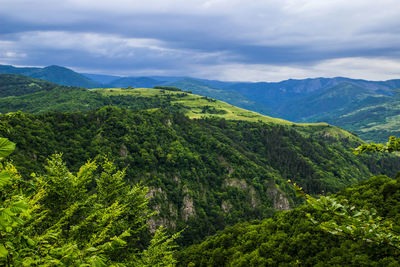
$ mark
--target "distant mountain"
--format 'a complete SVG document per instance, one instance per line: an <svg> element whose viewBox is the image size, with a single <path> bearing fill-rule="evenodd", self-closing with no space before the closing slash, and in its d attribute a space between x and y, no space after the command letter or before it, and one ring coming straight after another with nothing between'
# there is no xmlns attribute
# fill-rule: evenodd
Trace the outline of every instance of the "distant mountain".
<svg viewBox="0 0 400 267"><path fill-rule="evenodd" d="M379 93L388 94L388 95L392 94L392 89L396 87L400 80L392 80L389 82L381 82L358 80L340 77L334 78L320 78L297 80L292 79L279 82L268 82L246 83L235 83L225 88L229 90L234 90L251 99L259 103L274 109L278 109L281 104L287 101L291 101L311 95L316 92L335 86L342 83L350 83L363 88Z"/></svg>
<svg viewBox="0 0 400 267"><path fill-rule="evenodd" d="M98 83L105 84L109 83L113 81L121 78L121 76L106 75L98 74L81 73L81 74L94 81Z"/></svg>
<svg viewBox="0 0 400 267"><path fill-rule="evenodd" d="M31 172L39 173L44 169L40 167L53 152L62 153L67 164L75 171L89 159L101 155L107 155L121 170L125 168L128 180L134 183L140 182L147 186L153 197L150 204L158 212L151 224L153 228L162 224L178 231L185 228L181 243L187 244L202 240L205 236L239 221L265 218L273 215L274 211L292 208L296 201L294 193L286 181L292 178L309 193L333 192L372 175L384 173L394 176L399 167L399 160L394 156L367 155L355 156L350 148L360 145L363 141L344 130L327 124L297 124L248 111L211 98L167 89L125 88L89 89L57 85L55 88L18 96L0 97L0 112L21 111L39 114L24 114L20 116L0 115L0 135L18 143L18 148L13 156L14 163L25 177L30 177ZM33 82L30 78L23 77L26 89Z"/></svg>
<svg viewBox="0 0 400 267"><path fill-rule="evenodd" d="M42 68L18 68L11 66L4 65L0 65L0 73L7 74L19 74L56 83L61 85L74 86L82 87L91 88L101 87L101 84L94 81L87 77L83 75L73 71L67 68L54 65Z"/></svg>
<svg viewBox="0 0 400 267"><path fill-rule="evenodd" d="M231 90L227 90L216 88L207 84L209 81L205 80L201 80L189 78L185 78L180 80L173 82L168 83L169 86L174 86L186 91L190 91L196 94L214 98L242 108L247 109L258 112L265 115L273 116L277 116L277 113L276 113L267 107L263 105L251 100L238 92Z"/></svg>
<svg viewBox="0 0 400 267"><path fill-rule="evenodd" d="M253 101L272 110L281 118L298 122L326 122L357 133L363 140L377 142L385 142L390 135L400 135L400 122L397 118L400 114L400 102L398 97L394 97L396 89L400 87L400 80L375 81L358 80L338 77L336 78L322 78L299 80L290 80L274 83L261 82L257 83L238 83L225 87L225 90L233 90ZM247 108L253 110L252 106Z"/></svg>
<svg viewBox="0 0 400 267"><path fill-rule="evenodd" d="M341 77L329 78L312 78L296 80L292 79L279 82L229 82L183 77L154 76L140 77L121 77L109 75L86 74L82 75L64 67L54 66L43 68L18 68L6 65L0 65L0 73L6 73L21 74L50 81L64 85L92 88L121 88L132 87L136 88L151 87L158 85L166 85L175 86L187 91L221 100L231 104L267 115L300 122L327 122L354 132L367 141L384 142L389 135L398 134L397 115L400 114L399 100L395 89L400 88L400 78L386 81L371 81Z"/></svg>
<svg viewBox="0 0 400 267"><path fill-rule="evenodd" d="M165 81L162 81L146 77L125 77L114 80L106 85L104 85L104 87L117 88L131 87L138 88L151 88L157 85L161 85L165 83Z"/></svg>
<svg viewBox="0 0 400 267"><path fill-rule="evenodd" d="M374 91L364 88L349 82L344 82L328 88L322 89L316 92L303 97L299 97L284 102L277 108L277 112L281 114L285 114L286 117L296 121L301 120L308 120L307 118L315 115L320 116L324 114L336 114L345 110L353 110L359 107L359 103L367 97L378 96L384 96Z"/></svg>
<svg viewBox="0 0 400 267"><path fill-rule="evenodd" d="M14 67L10 65L0 65L0 74L21 74L21 75L25 73L29 73L34 72L40 70L40 68L30 67L24 67L22 68ZM28 74L27 76L29 76Z"/></svg>

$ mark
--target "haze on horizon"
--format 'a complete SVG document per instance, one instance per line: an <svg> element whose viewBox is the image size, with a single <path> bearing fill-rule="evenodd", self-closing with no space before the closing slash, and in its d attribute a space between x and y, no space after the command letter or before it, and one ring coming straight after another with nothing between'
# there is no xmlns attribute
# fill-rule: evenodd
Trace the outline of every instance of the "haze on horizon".
<svg viewBox="0 0 400 267"><path fill-rule="evenodd" d="M60 65L82 72L128 76L152 75L189 76L201 78L236 81L278 81L291 78L328 77L340 76L370 80L383 80L400 78L400 5L396 0L373 1L369 0L264 0L245 1L241 0L211 0L207 1L159 0L138 1L120 0L109 1L101 0L66 0L61 2L48 0L0 0L0 63L21 66L37 66Z"/></svg>

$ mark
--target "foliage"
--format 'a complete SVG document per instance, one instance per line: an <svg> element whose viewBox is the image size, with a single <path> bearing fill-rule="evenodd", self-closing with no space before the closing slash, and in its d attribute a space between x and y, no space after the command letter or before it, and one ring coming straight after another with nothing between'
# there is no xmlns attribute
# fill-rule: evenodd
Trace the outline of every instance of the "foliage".
<svg viewBox="0 0 400 267"><path fill-rule="evenodd" d="M119 169L126 169L125 181L133 184L141 182L150 188L151 207L159 212L150 221L153 232L158 225L165 225L170 230L188 228L182 234L181 244L188 244L201 240L206 236L233 224L247 220L271 217L276 209L294 207L294 193L286 183L287 179L295 177L295 181L303 186L308 193L333 192L374 174L386 174L394 176L399 166L396 157L364 155L356 158L348 148L360 144L348 138L338 139L325 135L313 134L312 130L305 136L297 131L297 127L286 127L272 124L229 121L215 118L191 120L179 113L170 113L165 110L149 111L135 111L106 107L101 109L84 113L51 113L34 115L22 113L11 113L0 117L0 134L17 143L18 147L12 159L24 178L29 179L32 172L40 174L45 172L43 165L54 152L62 153L67 166L75 173L88 160L100 154L109 156Z"/></svg>
<svg viewBox="0 0 400 267"><path fill-rule="evenodd" d="M322 196L318 200L303 192L301 187L294 183L297 194L305 198L310 206L315 209L321 211L330 213L329 219L318 220L309 214L307 214L313 223L319 225L324 230L335 235L341 235L354 240L360 239L366 242L371 242L379 244L389 245L396 249L400 250L400 237L399 232L394 229L396 227L391 220L387 220L377 215L375 208L365 209L358 209L354 206L348 204L346 199L342 199L341 203L333 197L328 197ZM366 152L389 152L400 151L400 139L393 136L392 135L386 145L372 143L359 146L353 151L357 155ZM395 192L398 187L394 185L398 182L399 176L397 180L393 181L389 184L385 186L386 192L389 187L391 192Z"/></svg>
<svg viewBox="0 0 400 267"><path fill-rule="evenodd" d="M322 196L317 199L303 192L301 187L294 183L294 186L298 195L304 197L309 205L316 210L329 214L329 216L322 218L315 218L309 213L306 214L312 222L323 230L335 235L339 235L349 239L356 240L360 239L366 242L371 242L380 245L388 245L399 250L400 250L400 235L393 228L393 222L390 220L386 220L377 214L377 211L373 208L370 210L362 209L358 209L353 205L348 205L348 202L345 198L339 201L333 197L327 196Z"/></svg>
<svg viewBox="0 0 400 267"><path fill-rule="evenodd" d="M0 191L1 195L0 206L0 262L11 264L12 256L15 251L14 244L22 242L26 242L32 245L32 240L18 231L18 228L24 224L24 220L21 218L26 211L28 207L27 203L24 197L18 194L12 194L10 185L13 180L13 176L12 169L7 165L0 164ZM0 138L0 160L12 153L16 145L4 138Z"/></svg>
<svg viewBox="0 0 400 267"><path fill-rule="evenodd" d="M20 75L0 74L0 97L17 96L26 95L24 94L29 94L40 91L48 91L58 86L59 85L53 83L41 80L29 78L25 76Z"/></svg>
<svg viewBox="0 0 400 267"><path fill-rule="evenodd" d="M303 206L287 212L278 213L271 219L244 223L229 227L199 244L184 249L178 253L179 266L287 266L303 265L308 266L398 266L400 255L398 235L400 219L399 213L400 207L400 179L394 180L384 176L376 176L355 186L349 187L332 197L321 196L319 200L305 194L299 187L298 194L306 196L310 205Z"/></svg>
<svg viewBox="0 0 400 267"><path fill-rule="evenodd" d="M161 226L155 233L153 238L151 241L149 246L142 252L141 257L138 262L137 266L147 267L160 266L162 262L162 266L174 266L177 262L175 258L173 257L174 251L178 246L173 243L179 236L181 232L176 233L172 236L168 236L165 228Z"/></svg>
<svg viewBox="0 0 400 267"><path fill-rule="evenodd" d="M369 143L371 144L364 144L358 147L354 150L354 154L358 155L358 154L366 152L387 152L392 153L390 152L400 151L400 138L396 138L395 136L390 136L388 141L385 145L381 144Z"/></svg>
<svg viewBox="0 0 400 267"><path fill-rule="evenodd" d="M182 91L180 88L172 86L154 86L154 89L160 89L170 91Z"/></svg>
<svg viewBox="0 0 400 267"><path fill-rule="evenodd" d="M124 182L125 171L117 171L113 163L103 158L101 165L93 161L89 161L81 167L77 175L71 174L61 159L61 155L57 154L48 160L45 175L32 174L33 179L29 185L18 179L18 173L8 164L0 174L0 188L3 200L0 207L0 264L10 266L52 265L73 266L121 266L128 265L141 266L140 262L150 261L159 266L170 266L175 263L173 256L173 251L176 247L173 243L179 234L169 237L162 228L158 230L146 250L148 237L146 222L152 214L148 207L147 188L142 186L128 186ZM5 156L13 150L13 144L5 139L0 139L1 156ZM16 193L23 192L25 196ZM151 251L152 255L147 254Z"/></svg>

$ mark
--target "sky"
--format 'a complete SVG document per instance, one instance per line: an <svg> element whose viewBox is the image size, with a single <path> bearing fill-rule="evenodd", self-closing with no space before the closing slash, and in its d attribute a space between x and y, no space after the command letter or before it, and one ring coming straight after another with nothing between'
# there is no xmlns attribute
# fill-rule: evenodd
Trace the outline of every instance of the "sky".
<svg viewBox="0 0 400 267"><path fill-rule="evenodd" d="M275 81L319 77L335 77L339 76L372 80L400 79L400 2L396 0L187 0L67 0L60 1L48 0L0 0L0 64L19 66L41 66L56 65L65 66L79 72L128 76L149 76L154 75L183 76L230 81Z"/></svg>

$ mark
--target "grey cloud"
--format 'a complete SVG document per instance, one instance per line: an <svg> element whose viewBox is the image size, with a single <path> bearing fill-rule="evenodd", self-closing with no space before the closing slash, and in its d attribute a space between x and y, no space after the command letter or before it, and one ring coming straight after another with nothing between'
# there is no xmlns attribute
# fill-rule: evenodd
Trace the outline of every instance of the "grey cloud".
<svg viewBox="0 0 400 267"><path fill-rule="evenodd" d="M7 0L0 14L0 24L5 26L0 28L0 40L15 42L14 52L25 56L0 59L22 65L43 65L58 64L90 69L102 68L106 71L126 68L132 70L148 69L178 72L202 67L223 64L261 64L281 66L303 65L308 66L327 60L356 57L375 58L373 57L400 59L400 23L395 12L400 10L394 1L386 0L378 13L375 9L379 6L372 1L315 1L216 1L152 1L146 2L116 1L114 6L108 1L98 1L98 6L93 1L93 8L85 2L73 1L64 1L58 6L52 1L43 0L38 8L32 9L34 1L23 1L30 4L24 6L17 1ZM27 35L31 32L55 32L53 31L69 33L68 38L73 38L74 34L90 33L107 36L116 36L122 40L133 38L146 38L159 41L164 52L138 47L133 47L104 42L102 49L95 45L90 50L90 44L84 47L61 47L46 45L23 43L21 36ZM105 56L103 50L110 53Z"/></svg>

